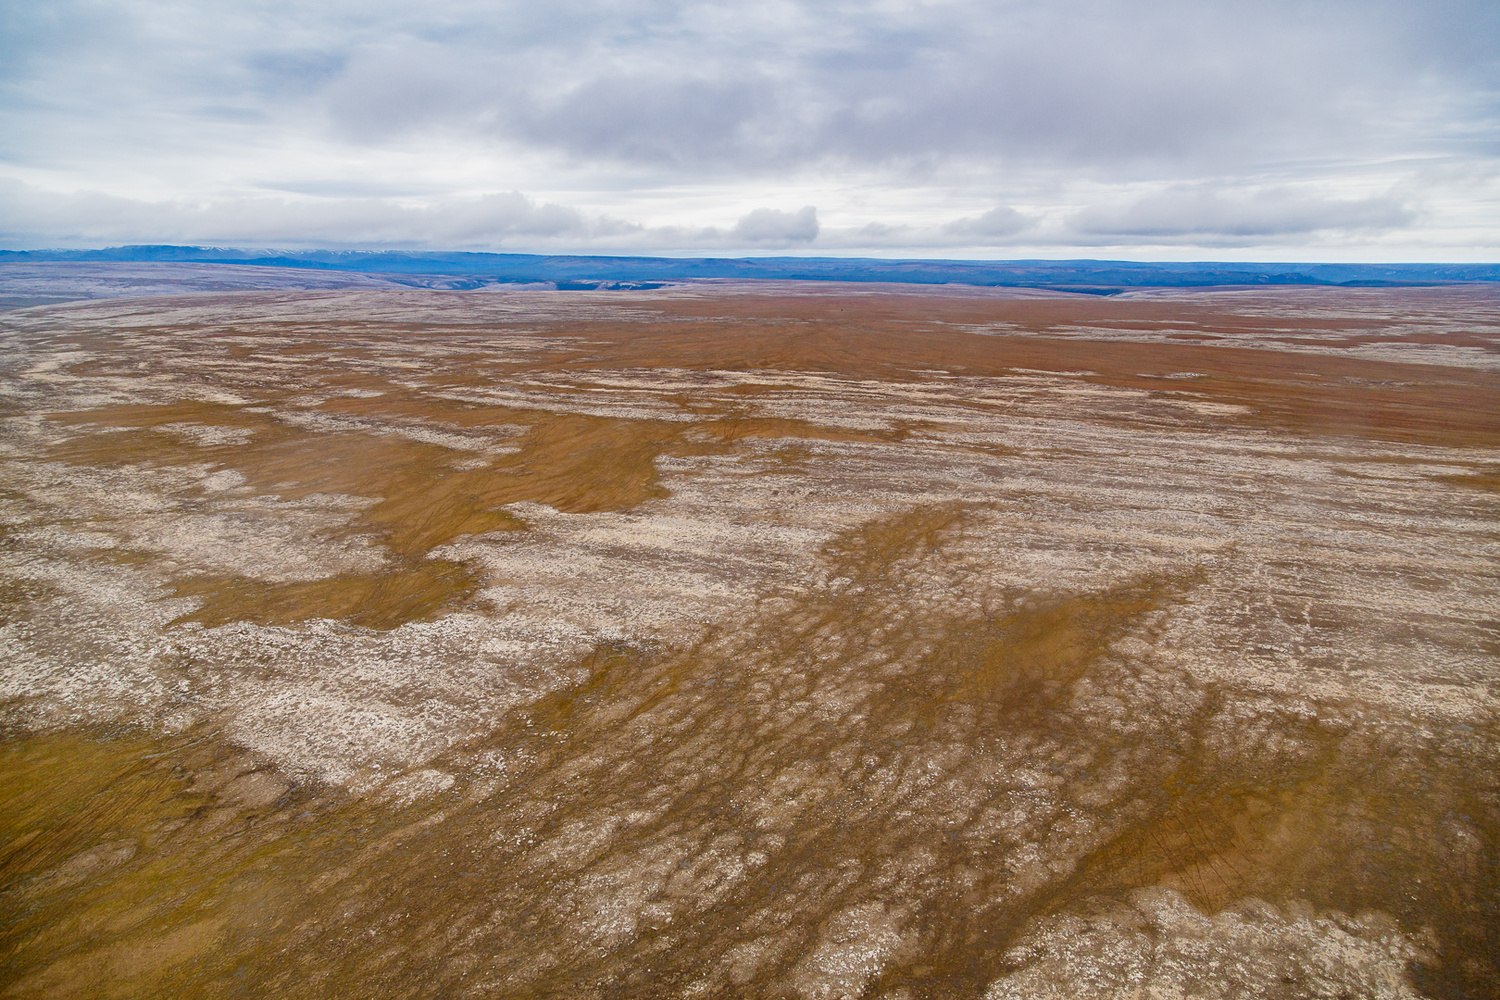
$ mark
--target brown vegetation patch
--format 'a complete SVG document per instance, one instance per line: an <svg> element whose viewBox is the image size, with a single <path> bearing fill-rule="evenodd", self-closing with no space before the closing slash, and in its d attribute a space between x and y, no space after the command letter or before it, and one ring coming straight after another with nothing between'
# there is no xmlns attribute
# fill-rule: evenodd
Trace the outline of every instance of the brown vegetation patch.
<svg viewBox="0 0 1500 1000"><path fill-rule="evenodd" d="M199 598L202 606L177 621L195 621L211 627L235 621L252 621L260 624L285 625L312 619L338 619L369 628L390 629L412 621L429 620L461 604L478 590L481 582L468 566L447 560L424 559L396 569L364 574L345 574L308 581L270 583L237 576L193 577L174 585L175 596Z"/></svg>
<svg viewBox="0 0 1500 1000"><path fill-rule="evenodd" d="M864 431L817 424L807 420L794 418L733 416L705 421L695 426L695 436L708 437L729 445L749 439L799 438L810 440L849 442L888 442L904 440L910 428L900 426L887 430Z"/></svg>
<svg viewBox="0 0 1500 1000"><path fill-rule="evenodd" d="M145 739L96 740L74 734L9 740L0 746L0 895L0 966L7 970L0 986L5 996L131 996L162 983L176 967L211 948L212 939L191 933L171 904L164 907L175 918L151 928L150 907L160 888L136 881L130 891L120 891L117 874L144 856L160 852L172 826L187 821L202 803L175 769L176 760L148 758L157 747Z"/></svg>
<svg viewBox="0 0 1500 1000"><path fill-rule="evenodd" d="M1430 737L1396 752L1380 738L1343 727L1280 715L1267 722L1284 742L1280 754L1227 753L1200 745L1167 777L1145 816L1088 858L1064 890L1069 896L1112 895L1137 886L1168 885L1210 913L1247 897L1271 900L1291 897L1343 913L1384 912L1411 929L1437 932L1441 961L1412 970L1422 990L1439 997L1489 996L1500 983L1500 969L1482 956L1500 955L1500 926L1492 919L1467 920L1464 915L1500 913L1500 859L1493 848L1500 829L1500 790L1492 779L1469 783L1455 767L1456 757ZM1212 717L1203 715L1200 736Z"/></svg>
<svg viewBox="0 0 1500 1000"><path fill-rule="evenodd" d="M414 390L408 387L386 386L379 396L338 396L327 399L317 405L318 411L383 420L410 420L431 425L477 429L529 423L538 416L539 411L455 400Z"/></svg>
<svg viewBox="0 0 1500 1000"><path fill-rule="evenodd" d="M653 460L682 437L683 424L529 412L530 427L518 451L474 468L461 466L453 450L388 434L307 431L258 414L236 421L258 431L247 443L206 448L153 429L165 424L226 416L222 408L184 405L118 408L57 415L71 424L138 428L77 435L54 449L54 457L79 464L102 465L142 464L179 465L210 460L243 474L255 489L293 499L328 492L375 498L374 504L351 514L344 536L375 534L398 559L400 568L381 574L332 577L319 581L269 585L242 578L199 578L183 583L178 592L202 596L209 602L191 619L214 623L241 618L265 623L342 616L375 627L390 627L415 617L427 617L474 591L472 574L440 561L424 561L429 552L467 534L524 529L524 522L503 507L521 501L544 503L569 513L626 509L663 495Z"/></svg>
<svg viewBox="0 0 1500 1000"><path fill-rule="evenodd" d="M111 405L83 411L54 412L47 414L49 419L68 426L93 425L109 428L153 428L172 423L196 423L242 427L263 426L266 422L265 415L249 410L242 406L191 400L182 400L168 403Z"/></svg>
<svg viewBox="0 0 1500 1000"><path fill-rule="evenodd" d="M1153 343L1109 336L1113 328L1189 321L1255 338L1265 327L1264 317L1229 313L1233 301L1185 304L1135 300L1020 299L891 295L853 316L845 312L847 300L834 296L757 297L669 300L654 304L669 321L658 326L593 324L588 327L589 351L559 355L548 364L572 371L611 367L749 371L815 371L855 378L916 379L924 369L983 376L1007 375L1018 369L1065 372L1088 368L1087 382L1128 388L1162 390L1161 377L1187 371L1203 374L1190 387L1194 395L1210 401L1251 407L1254 422L1311 436L1345 436L1420 443L1483 447L1500 446L1500 388L1490 374L1461 368L1371 360L1338 353L1298 353L1216 344ZM1278 316L1275 323L1301 323L1315 329L1369 327L1379 321L1353 316L1337 321ZM1053 335L1060 328L1098 327L1096 335L1060 337ZM1031 332L982 335L971 331L987 325ZM765 390L746 386L734 391L751 395Z"/></svg>
<svg viewBox="0 0 1500 1000"><path fill-rule="evenodd" d="M667 493L660 485L653 461L680 439L685 425L659 421L614 419L567 413L545 415L529 430L519 453L496 462L495 496L503 502L534 501L570 513L625 510Z"/></svg>
<svg viewBox="0 0 1500 1000"><path fill-rule="evenodd" d="M1144 615L1161 607L1169 596L1178 596L1190 583L1190 578L1136 580L1101 592L1035 600L986 622L962 629L936 650L920 674L924 683L939 682L949 686L945 697L960 702L1003 705L1006 716L1033 717L1055 710L1077 681L1088 672L1116 638L1139 623Z"/></svg>
<svg viewBox="0 0 1500 1000"><path fill-rule="evenodd" d="M318 618L341 618L372 627L389 628L458 605L477 588L471 573L425 558L434 550L466 535L525 529L524 521L504 508L518 502L542 503L569 514L626 510L665 495L654 463L659 455L722 452L751 439L795 438L838 441L894 441L906 436L906 426L868 433L821 426L805 420L727 414L690 423L469 405L402 394L373 397L344 397L321 406L349 416L437 420L468 427L525 426L516 451L479 462L445 447L386 433L311 429L277 420L273 413L206 403L119 406L50 415L55 421L84 430L53 448L52 457L80 465L183 466L208 462L240 472L255 490L294 500L325 493L373 498L374 503L351 513L339 536L374 535L397 557L398 567L383 573L333 576L317 581L269 584L242 577L198 577L178 583L177 593L202 597L206 605L185 619L214 624L239 619L271 624ZM204 445L162 429L177 424L232 427L254 431L242 444Z"/></svg>
<svg viewBox="0 0 1500 1000"><path fill-rule="evenodd" d="M1460 474L1439 476L1434 478L1439 482L1487 492L1500 492L1500 472L1475 472Z"/></svg>

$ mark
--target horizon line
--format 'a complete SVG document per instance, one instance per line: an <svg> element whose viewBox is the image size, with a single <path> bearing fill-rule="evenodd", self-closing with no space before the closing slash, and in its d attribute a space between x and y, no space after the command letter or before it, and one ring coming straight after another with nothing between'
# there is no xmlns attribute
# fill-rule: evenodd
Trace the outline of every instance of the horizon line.
<svg viewBox="0 0 1500 1000"><path fill-rule="evenodd" d="M123 243L98 246L0 247L0 257L16 254L79 254L154 250L211 251L273 255L319 254L568 258L610 260L715 261L839 261L885 263L936 263L956 265L1015 264L1059 264L1076 263L1136 266L1172 266L1213 265L1239 269L1264 265L1285 266L1405 267L1424 268L1451 267L1500 267L1500 260L1416 260L1409 258L1366 260L1343 258L1268 258L1240 260L1217 258L1146 258L1071 256L965 257L912 255L873 256L868 253L839 253L799 251L705 253L694 251L618 251L612 252L442 248L399 246L341 246L336 243L289 245L251 244ZM136 263L171 263L145 260Z"/></svg>

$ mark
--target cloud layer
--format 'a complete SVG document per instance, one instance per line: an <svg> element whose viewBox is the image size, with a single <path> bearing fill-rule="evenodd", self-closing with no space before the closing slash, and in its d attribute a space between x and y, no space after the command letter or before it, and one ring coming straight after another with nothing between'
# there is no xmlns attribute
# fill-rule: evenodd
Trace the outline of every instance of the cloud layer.
<svg viewBox="0 0 1500 1000"><path fill-rule="evenodd" d="M1071 0L1042 4L968 0L737 3L635 0L537 5L439 0L418 6L386 0L309 6L276 0L219 6L167 0L54 0L9 6L0 57L0 241L15 245L159 239L258 243L641 250L946 252L1002 256L1016 250L1226 248L1309 256L1490 256L1500 247L1500 8L1489 2L1332 1L1326 4Z"/></svg>

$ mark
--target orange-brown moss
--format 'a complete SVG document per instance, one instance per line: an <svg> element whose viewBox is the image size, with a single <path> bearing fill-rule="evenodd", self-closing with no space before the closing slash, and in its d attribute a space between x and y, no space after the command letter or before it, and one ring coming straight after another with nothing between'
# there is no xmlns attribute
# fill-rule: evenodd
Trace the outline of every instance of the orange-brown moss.
<svg viewBox="0 0 1500 1000"><path fill-rule="evenodd" d="M272 583L237 576L193 577L174 585L175 595L199 598L202 606L179 619L214 626L241 620L265 624L284 625L311 619L339 619L369 628L389 629L411 621L428 620L461 604L479 589L479 580L470 567L447 560L427 559L378 573L345 574L308 581Z"/></svg>

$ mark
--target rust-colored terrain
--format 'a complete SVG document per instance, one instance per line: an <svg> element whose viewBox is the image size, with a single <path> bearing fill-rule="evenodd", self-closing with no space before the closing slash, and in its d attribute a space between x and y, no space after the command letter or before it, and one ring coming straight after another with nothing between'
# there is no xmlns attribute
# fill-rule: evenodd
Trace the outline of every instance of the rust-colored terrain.
<svg viewBox="0 0 1500 1000"><path fill-rule="evenodd" d="M1500 992L1500 297L1495 288L1234 290L1090 296L841 286L703 284L636 293L269 291L59 305L0 313L0 997L265 996L963 998L1104 997L1496 997Z"/></svg>

